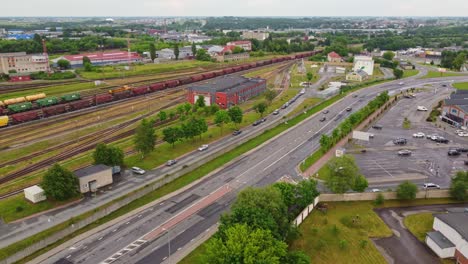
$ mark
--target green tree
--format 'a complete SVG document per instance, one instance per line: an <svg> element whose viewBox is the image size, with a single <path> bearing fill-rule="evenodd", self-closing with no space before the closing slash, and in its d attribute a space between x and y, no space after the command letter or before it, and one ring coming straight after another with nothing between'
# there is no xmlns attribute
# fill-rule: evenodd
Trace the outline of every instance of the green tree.
<svg viewBox="0 0 468 264"><path fill-rule="evenodd" d="M357 166L353 157L349 155L345 155L341 157L335 157L330 160L327 165L330 172L329 176L326 180L325 184L332 192L337 193L344 193L351 189L355 186L356 180L360 175L358 166Z"/></svg>
<svg viewBox="0 0 468 264"><path fill-rule="evenodd" d="M314 202L314 200L319 194L318 190L317 189L317 183L316 181L312 179L307 179L309 180L303 180L299 182L296 186L296 200L295 204L299 206L302 210Z"/></svg>
<svg viewBox="0 0 468 264"><path fill-rule="evenodd" d="M182 139L184 136L184 134L181 128L179 127L169 127L167 128L166 128L162 131L163 135L163 140L168 143L172 145L174 147L176 142L182 140Z"/></svg>
<svg viewBox="0 0 468 264"><path fill-rule="evenodd" d="M243 118L243 113L240 107L236 106L234 106L230 108L229 107L228 112L229 116L231 120L234 124L237 129L237 125L241 123Z"/></svg>
<svg viewBox="0 0 468 264"><path fill-rule="evenodd" d="M310 82L311 82L313 78L313 76L312 72L307 72L306 76L309 83Z"/></svg>
<svg viewBox="0 0 468 264"><path fill-rule="evenodd" d="M57 65L62 69L69 69L70 67L71 66L69 61L64 59L61 59L57 61Z"/></svg>
<svg viewBox="0 0 468 264"><path fill-rule="evenodd" d="M215 119L214 121L217 126L220 127L221 133L222 135L223 127L223 126L231 121L230 117L227 111L225 110L219 110L219 111L215 113Z"/></svg>
<svg viewBox="0 0 468 264"><path fill-rule="evenodd" d="M175 43L174 46L174 51L175 59L178 60L180 51L179 52L179 47L178 43Z"/></svg>
<svg viewBox="0 0 468 264"><path fill-rule="evenodd" d="M362 175L358 175L355 179L355 181L352 187L352 190L358 192L364 192L367 187L368 187L368 183L367 179L363 176Z"/></svg>
<svg viewBox="0 0 468 264"><path fill-rule="evenodd" d="M387 60L392 61L395 56L394 52L390 51L387 51L383 54L383 58Z"/></svg>
<svg viewBox="0 0 468 264"><path fill-rule="evenodd" d="M461 68L466 62L467 57L466 53L462 52L460 52L455 58L453 61L453 69L457 70L457 71L461 69Z"/></svg>
<svg viewBox="0 0 468 264"><path fill-rule="evenodd" d="M197 48L195 43L193 42L192 41L191 51L192 49L192 54L195 56L197 53Z"/></svg>
<svg viewBox="0 0 468 264"><path fill-rule="evenodd" d="M398 185L397 190L397 198L403 200L411 200L416 198L417 188L418 187L414 184L408 181L406 181Z"/></svg>
<svg viewBox="0 0 468 264"><path fill-rule="evenodd" d="M93 153L94 164L101 164L109 166L123 166L124 164L124 154L123 150L118 147L114 147L108 146L107 145L103 143L99 143L96 147L94 152Z"/></svg>
<svg viewBox="0 0 468 264"><path fill-rule="evenodd" d="M285 263L282 261L287 255L287 244L274 238L269 230L255 229L245 224L235 224L235 225L228 227L224 232L222 236L216 236L207 243L205 253L202 257L203 263L219 264L230 263L241 263L250 264L257 263L280 264Z"/></svg>
<svg viewBox="0 0 468 264"><path fill-rule="evenodd" d="M143 119L139 126L136 129L135 135L134 138L135 149L142 154L142 158L143 158L148 154L154 150L156 141L156 136L154 126L154 122L146 119Z"/></svg>
<svg viewBox="0 0 468 264"><path fill-rule="evenodd" d="M324 152L328 151L331 147L332 146L332 142L331 138L327 135L326 134L322 134L320 139L319 142L321 146L322 151Z"/></svg>
<svg viewBox="0 0 468 264"><path fill-rule="evenodd" d="M187 115L188 115L190 111L191 109L192 111L192 105L189 103L185 103L183 104L183 108L186 116Z"/></svg>
<svg viewBox="0 0 468 264"><path fill-rule="evenodd" d="M176 113L174 111L170 111L172 112L169 112L169 117L171 120L175 118L176 117Z"/></svg>
<svg viewBox="0 0 468 264"><path fill-rule="evenodd" d="M234 48L232 52L234 54L242 53L245 52L243 48L237 46L235 47Z"/></svg>
<svg viewBox="0 0 468 264"><path fill-rule="evenodd" d="M56 200L61 201L69 199L76 196L79 192L79 182L77 177L71 172L62 167L57 163L50 167L44 176L41 186L44 190L46 196L50 197Z"/></svg>
<svg viewBox="0 0 468 264"><path fill-rule="evenodd" d="M393 71L395 78L398 79L402 78L404 73L403 70L397 68L396 67Z"/></svg>
<svg viewBox="0 0 468 264"><path fill-rule="evenodd" d="M183 114L184 114L185 110L184 104L181 104L177 106L176 110L179 116Z"/></svg>
<svg viewBox="0 0 468 264"><path fill-rule="evenodd" d="M468 172L466 171L461 171L457 172L455 177L451 179L450 193L452 198L457 199L455 200L463 201L468 199Z"/></svg>
<svg viewBox="0 0 468 264"><path fill-rule="evenodd" d="M274 90L268 89L264 92L265 99L268 101L268 105L271 105L272 102L277 95L277 94Z"/></svg>
<svg viewBox="0 0 468 264"><path fill-rule="evenodd" d="M211 61L211 57L206 50L202 49L198 49L200 50L197 50L196 56L196 60L203 61Z"/></svg>
<svg viewBox="0 0 468 264"><path fill-rule="evenodd" d="M156 57L156 50L155 45L152 41L152 43L150 43L149 47L150 57L153 62L154 62L154 61Z"/></svg>
<svg viewBox="0 0 468 264"><path fill-rule="evenodd" d="M210 114L212 114L212 115L217 113L220 109L220 107L216 104L214 104L210 106Z"/></svg>
<svg viewBox="0 0 468 264"><path fill-rule="evenodd" d="M200 108L201 108L205 107L206 103L205 105L205 97L203 95L199 95L195 103L196 106Z"/></svg>
<svg viewBox="0 0 468 264"><path fill-rule="evenodd" d="M266 111L268 106L266 102L262 101L263 102L260 102L254 105L253 109L258 113L259 113L261 117L262 117L265 112Z"/></svg>
<svg viewBox="0 0 468 264"><path fill-rule="evenodd" d="M82 61L83 65L87 64L85 63L90 63L91 65L91 61L89 57L85 56L83 56Z"/></svg>
<svg viewBox="0 0 468 264"><path fill-rule="evenodd" d="M165 111L161 111L158 113L158 117L161 122L165 121L166 119L167 121L167 113Z"/></svg>

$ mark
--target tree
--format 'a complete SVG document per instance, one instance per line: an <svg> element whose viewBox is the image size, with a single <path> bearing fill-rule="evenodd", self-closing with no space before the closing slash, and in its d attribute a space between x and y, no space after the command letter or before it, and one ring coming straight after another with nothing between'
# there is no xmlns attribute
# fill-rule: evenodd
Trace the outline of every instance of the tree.
<svg viewBox="0 0 468 264"><path fill-rule="evenodd" d="M174 46L174 51L175 59L178 60L180 51L179 52L179 48L178 43L175 43Z"/></svg>
<svg viewBox="0 0 468 264"><path fill-rule="evenodd" d="M276 264L285 263L282 261L287 255L287 244L274 238L269 230L255 229L245 224L235 224L235 225L228 227L224 232L222 236L216 236L207 243L206 251L202 258L203 263L221 264L228 263L261 263Z"/></svg>
<svg viewBox="0 0 468 264"><path fill-rule="evenodd" d="M44 190L46 196L51 197L56 200L61 201L66 200L75 196L80 192L78 190L79 186L79 182L77 177L71 172L65 169L56 163L50 168L48 170L44 176L41 186Z"/></svg>
<svg viewBox="0 0 468 264"><path fill-rule="evenodd" d="M235 46L232 52L234 53L232 54L236 54L245 52L243 48L236 46Z"/></svg>
<svg viewBox="0 0 468 264"><path fill-rule="evenodd" d="M229 107L228 112L229 116L231 120L234 124L237 129L237 124L240 124L242 121L243 117L243 113L240 107L236 106L234 106L230 108Z"/></svg>
<svg viewBox="0 0 468 264"><path fill-rule="evenodd" d="M331 148L332 144L331 138L327 135L326 134L322 134L320 139L319 142L321 146L322 151L325 152L329 150Z"/></svg>
<svg viewBox="0 0 468 264"><path fill-rule="evenodd" d="M309 83L312 81L313 77L313 76L312 72L307 72L306 76Z"/></svg>
<svg viewBox="0 0 468 264"><path fill-rule="evenodd" d="M296 200L295 204L297 204L301 209L301 210L305 208L309 205L313 203L315 198L319 195L319 193L317 189L317 183L316 181L312 179L307 179L309 180L304 180L299 182L296 186Z"/></svg>
<svg viewBox="0 0 468 264"><path fill-rule="evenodd" d="M205 105L205 99L203 95L199 95L195 103L196 106L200 108L201 108L205 107L206 103Z"/></svg>
<svg viewBox="0 0 468 264"><path fill-rule="evenodd" d="M407 200L415 199L416 197L417 190L417 186L414 184L408 181L406 181L398 185L397 190L397 197L398 199Z"/></svg>
<svg viewBox="0 0 468 264"><path fill-rule="evenodd" d="M136 129L135 135L134 137L135 149L142 154L142 158L143 158L152 151L153 151L155 147L156 137L154 126L154 122L146 119L143 119L139 126Z"/></svg>
<svg viewBox="0 0 468 264"><path fill-rule="evenodd" d="M221 133L222 135L223 126L231 121L230 117L227 111L225 110L219 110L219 111L215 113L215 119L214 121L217 126L220 127Z"/></svg>
<svg viewBox="0 0 468 264"><path fill-rule="evenodd" d="M268 106L266 102L262 101L263 102L260 102L254 105L253 109L258 113L259 113L261 117L262 117L265 112L266 111Z"/></svg>
<svg viewBox="0 0 468 264"><path fill-rule="evenodd" d="M197 53L197 48L194 42L192 42L191 51L192 49L192 54L195 56Z"/></svg>
<svg viewBox="0 0 468 264"><path fill-rule="evenodd" d="M184 111L187 116L192 108L192 105L189 103L184 103L183 106Z"/></svg>
<svg viewBox="0 0 468 264"><path fill-rule="evenodd" d="M163 135L163 140L170 144L174 147L175 143L178 141L182 140L182 139L184 136L184 134L181 128L179 127L169 127L167 128L166 128L162 131Z"/></svg>
<svg viewBox="0 0 468 264"><path fill-rule="evenodd" d="M398 79L402 78L404 73L403 70L401 70L397 68L396 67L393 71L395 78Z"/></svg>
<svg viewBox="0 0 468 264"><path fill-rule="evenodd" d="M383 58L387 60L392 61L395 56L394 52L390 51L387 51L383 54Z"/></svg>
<svg viewBox="0 0 468 264"><path fill-rule="evenodd" d="M457 199L455 200L463 201L468 199L468 172L458 171L460 172L457 172L455 177L451 179L450 193L452 198Z"/></svg>
<svg viewBox="0 0 468 264"><path fill-rule="evenodd" d="M167 121L167 113L165 111L161 111L158 113L158 117L161 122L165 121L166 119Z"/></svg>
<svg viewBox="0 0 468 264"><path fill-rule="evenodd" d="M272 102L273 101L277 94L274 90L268 89L264 92L265 99L269 102L268 103L270 106Z"/></svg>
<svg viewBox="0 0 468 264"><path fill-rule="evenodd" d="M156 50L155 45L152 41L152 43L150 43L149 47L150 57L153 62L154 62L154 61L156 57Z"/></svg>
<svg viewBox="0 0 468 264"><path fill-rule="evenodd" d="M71 66L69 61L64 59L61 59L57 61L57 65L62 69L69 69L70 67Z"/></svg>
<svg viewBox="0 0 468 264"><path fill-rule="evenodd" d="M466 53L462 52L460 52L455 58L453 61L453 69L457 70L457 71L461 69L461 67L465 64L467 56Z"/></svg>
<svg viewBox="0 0 468 264"><path fill-rule="evenodd" d="M93 154L94 164L101 164L109 166L120 166L124 165L124 154L123 150L118 147L114 147L108 146L107 145L103 143L99 143L96 147L94 152Z"/></svg>
<svg viewBox="0 0 468 264"><path fill-rule="evenodd" d="M196 60L203 61L211 61L211 57L207 52L207 51L203 49L198 49L200 50L197 50L196 56Z"/></svg>
<svg viewBox="0 0 468 264"><path fill-rule="evenodd" d="M353 157L349 155L345 155L341 157L335 157L330 160L327 165L330 172L330 174L325 183L325 184L332 192L337 193L344 193L356 186L356 179L360 176L359 169L355 162Z"/></svg>
<svg viewBox="0 0 468 264"><path fill-rule="evenodd" d="M90 63L91 65L91 61L89 57L85 56L83 56L82 61L83 65L87 64L85 63Z"/></svg>
<svg viewBox="0 0 468 264"><path fill-rule="evenodd" d="M176 113L174 111L170 111L172 112L169 112L169 117L171 120L175 118L176 117Z"/></svg>
<svg viewBox="0 0 468 264"><path fill-rule="evenodd" d="M368 187L368 183L367 179L363 176L362 175L358 175L355 179L355 181L352 187L352 190L358 192L364 192L367 187Z"/></svg>

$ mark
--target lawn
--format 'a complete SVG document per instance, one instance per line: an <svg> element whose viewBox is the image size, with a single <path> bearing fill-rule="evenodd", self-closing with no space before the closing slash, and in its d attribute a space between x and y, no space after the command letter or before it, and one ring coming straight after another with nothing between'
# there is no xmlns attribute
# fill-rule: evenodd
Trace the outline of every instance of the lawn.
<svg viewBox="0 0 468 264"><path fill-rule="evenodd" d="M427 75L421 78L434 78L443 77L460 76L464 76L464 75L459 73L449 72L443 73L435 71L429 71Z"/></svg>
<svg viewBox="0 0 468 264"><path fill-rule="evenodd" d="M412 69L414 70L404 70L403 78L405 78L417 75L419 72L420 71L416 70Z"/></svg>
<svg viewBox="0 0 468 264"><path fill-rule="evenodd" d="M464 90L468 90L468 82L464 82L460 83L454 83L453 86L454 87L457 89Z"/></svg>
<svg viewBox="0 0 468 264"><path fill-rule="evenodd" d="M72 93L87 90L94 89L98 89L93 82L88 82L86 83L77 83L61 85L51 86L48 87L29 90L14 92L0 95L0 100L2 100L19 97L30 95L38 93L46 93L47 96L57 96L62 95L68 93ZM103 88L107 86L104 85L103 86L99 86L99 88Z"/></svg>
<svg viewBox="0 0 468 264"><path fill-rule="evenodd" d="M417 214L413 214L408 216L404 218L404 224L412 234L416 236L421 242L425 242L426 233L433 230L432 229L434 218L432 214L433 213L419 213Z"/></svg>

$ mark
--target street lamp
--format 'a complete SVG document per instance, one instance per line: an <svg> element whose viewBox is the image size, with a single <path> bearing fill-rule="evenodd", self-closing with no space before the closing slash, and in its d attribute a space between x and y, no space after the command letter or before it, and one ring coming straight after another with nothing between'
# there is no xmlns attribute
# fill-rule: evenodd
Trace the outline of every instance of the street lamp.
<svg viewBox="0 0 468 264"><path fill-rule="evenodd" d="M162 229L163 231L167 231L168 243L168 252L169 254L168 259L168 263L170 263L171 250L170 241L170 230L163 227Z"/></svg>

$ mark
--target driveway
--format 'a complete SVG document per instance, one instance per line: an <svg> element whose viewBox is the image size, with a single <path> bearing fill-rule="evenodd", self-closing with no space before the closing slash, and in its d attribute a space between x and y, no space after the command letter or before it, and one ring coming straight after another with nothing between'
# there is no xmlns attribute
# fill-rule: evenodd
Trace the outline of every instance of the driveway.
<svg viewBox="0 0 468 264"><path fill-rule="evenodd" d="M387 260L388 263L409 264L424 264L441 263L440 260L432 250L423 243L420 242L416 237L412 235L410 231L404 227L403 220L406 215L419 212L445 212L448 208L463 207L467 207L468 204L448 204L443 205L434 205L407 207L391 208L375 209L376 212L380 217L389 227L394 234L388 238L375 239L373 240L379 250Z"/></svg>

